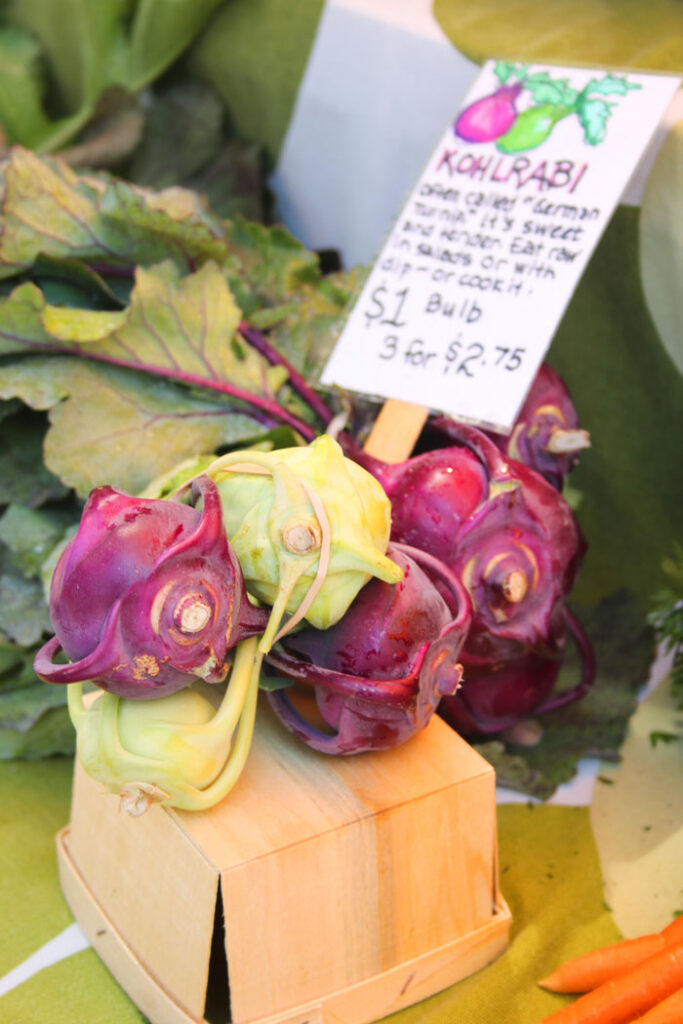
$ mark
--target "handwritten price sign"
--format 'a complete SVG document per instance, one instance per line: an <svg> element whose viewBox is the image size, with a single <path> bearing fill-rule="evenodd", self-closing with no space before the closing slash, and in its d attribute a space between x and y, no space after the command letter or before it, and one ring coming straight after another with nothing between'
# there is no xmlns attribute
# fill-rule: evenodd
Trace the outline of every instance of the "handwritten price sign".
<svg viewBox="0 0 683 1024"><path fill-rule="evenodd" d="M508 433L572 294L627 183L681 81L675 77L489 62L482 70L453 125L445 133L408 200L373 267L323 375L321 382L368 394L419 404Z"/></svg>

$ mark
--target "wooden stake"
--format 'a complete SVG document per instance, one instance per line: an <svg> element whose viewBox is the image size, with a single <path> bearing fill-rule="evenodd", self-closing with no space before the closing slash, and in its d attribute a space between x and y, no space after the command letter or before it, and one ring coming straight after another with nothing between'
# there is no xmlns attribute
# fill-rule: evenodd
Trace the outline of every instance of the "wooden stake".
<svg viewBox="0 0 683 1024"><path fill-rule="evenodd" d="M409 457L429 414L429 410L423 406L388 398L380 411L364 446L366 453L390 463L399 463Z"/></svg>

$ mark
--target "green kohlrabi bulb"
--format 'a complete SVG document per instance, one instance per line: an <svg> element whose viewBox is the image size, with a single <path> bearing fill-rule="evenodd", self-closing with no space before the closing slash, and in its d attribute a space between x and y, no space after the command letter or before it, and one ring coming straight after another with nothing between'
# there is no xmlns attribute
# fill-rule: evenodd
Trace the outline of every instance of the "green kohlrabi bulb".
<svg viewBox="0 0 683 1024"><path fill-rule="evenodd" d="M144 700L124 698L105 691L87 705L83 702L81 682L68 686L69 712L77 733L77 753L84 770L111 792L121 795L122 806L132 814L141 815L153 801L187 810L199 810L212 806L225 797L238 779L250 748L257 700L259 675L262 658L257 649L257 638L249 638L238 645L233 666L225 694L217 709L207 696L194 685L156 699Z"/></svg>
<svg viewBox="0 0 683 1024"><path fill-rule="evenodd" d="M282 449L267 453L235 452L217 461L208 471L218 484L227 536L237 555L250 593L274 609L260 649L269 650L284 613L292 616L286 627L303 618L317 628L327 628L342 617L360 589L372 576L394 584L402 578L402 570L385 555L391 527L391 505L381 485L367 471L345 457L339 444L331 436L323 435L306 446Z"/></svg>

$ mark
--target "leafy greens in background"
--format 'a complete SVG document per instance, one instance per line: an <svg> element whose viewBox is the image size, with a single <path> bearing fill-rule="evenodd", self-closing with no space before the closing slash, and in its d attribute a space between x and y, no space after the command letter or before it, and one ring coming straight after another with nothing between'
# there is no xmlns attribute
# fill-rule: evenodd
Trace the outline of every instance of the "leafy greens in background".
<svg viewBox="0 0 683 1024"><path fill-rule="evenodd" d="M93 118L98 101L109 88L118 87L133 95L151 83L182 54L223 0L192 0L192 4L169 0L133 0L125 3L115 0L12 0L3 8L0 29L0 119L10 144L18 143L44 153L62 148Z"/></svg>

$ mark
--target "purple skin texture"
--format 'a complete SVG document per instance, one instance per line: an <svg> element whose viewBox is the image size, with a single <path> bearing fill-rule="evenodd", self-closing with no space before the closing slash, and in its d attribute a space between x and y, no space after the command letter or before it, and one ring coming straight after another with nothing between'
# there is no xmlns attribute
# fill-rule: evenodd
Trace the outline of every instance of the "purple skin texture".
<svg viewBox="0 0 683 1024"><path fill-rule="evenodd" d="M309 627L292 635L265 658L277 672L314 691L318 709L329 731L324 731L312 724L294 707L286 688L269 693L270 705L284 725L308 746L325 753L346 754L389 748L404 742L427 724L443 696L459 689L462 672L458 657L470 623L470 602L460 582L437 560L407 546L390 544L387 554L404 569L404 579L394 586L374 578L362 589L344 617L335 626L323 631ZM433 578L439 578L445 597L437 590Z"/></svg>
<svg viewBox="0 0 683 1024"><path fill-rule="evenodd" d="M386 465L360 452L359 461L380 479L392 502L392 542L408 543L442 560L467 588L473 607L471 627L460 655L464 670L463 687L443 700L443 708L467 703L467 714L447 716L468 734L500 732L531 711L555 707L551 693L564 651L567 625L566 600L576 577L586 547L570 508L556 489L534 469L507 457L484 432L449 420L447 436L452 445L420 454L398 465ZM579 643L585 667L580 682L563 696L563 704L584 694L591 682L589 647L584 637ZM495 690L495 701L487 695Z"/></svg>
<svg viewBox="0 0 683 1024"><path fill-rule="evenodd" d="M557 489L561 490L565 479L577 463L580 451L590 444L587 432L580 429L579 417L567 387L559 375L547 364L541 364L509 435L488 434L503 454L524 463L537 471ZM454 423L448 416L440 415L430 421L432 436L442 444L449 439ZM560 444L560 438L566 441Z"/></svg>
<svg viewBox="0 0 683 1024"><path fill-rule="evenodd" d="M195 500L202 498L203 511L174 501L136 498L106 486L94 489L85 505L78 532L60 556L51 585L50 612L55 635L37 653L34 664L36 674L49 683L92 682L121 698L146 698L166 696L201 678L210 683L224 680L229 667L228 651L244 638L262 633L268 618L267 610L250 605L238 560L227 542L216 485L207 477L200 477L192 488ZM53 659L61 649L71 664L55 664Z"/></svg>
<svg viewBox="0 0 683 1024"><path fill-rule="evenodd" d="M515 103L524 85L518 82L511 85L502 85L495 92L472 103L459 115L454 126L455 135L467 142L482 143L493 141L508 132L516 120L517 114Z"/></svg>

